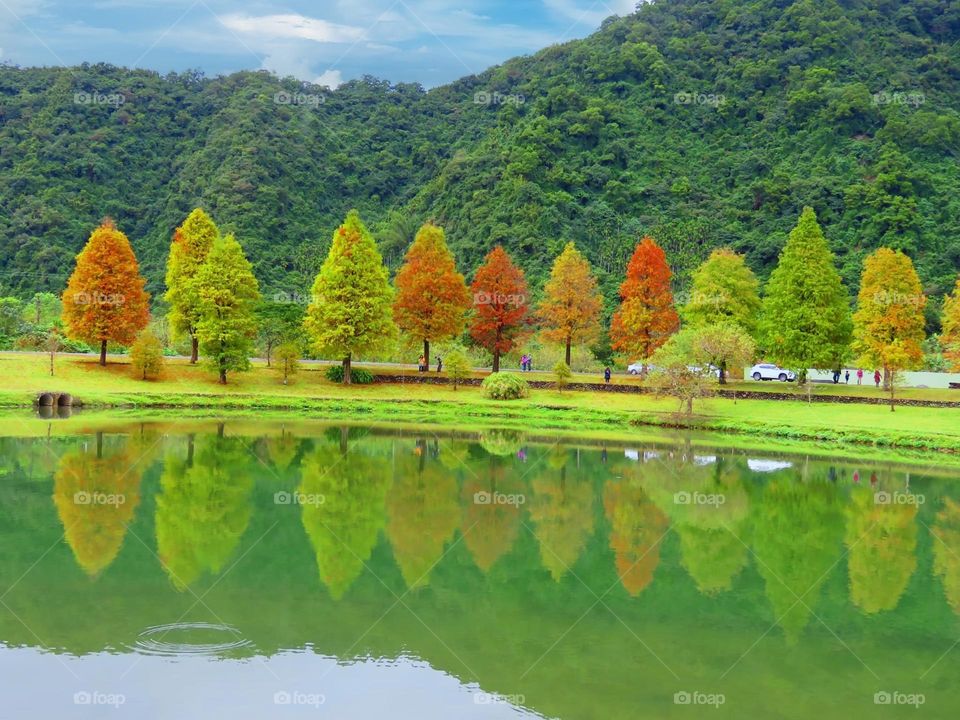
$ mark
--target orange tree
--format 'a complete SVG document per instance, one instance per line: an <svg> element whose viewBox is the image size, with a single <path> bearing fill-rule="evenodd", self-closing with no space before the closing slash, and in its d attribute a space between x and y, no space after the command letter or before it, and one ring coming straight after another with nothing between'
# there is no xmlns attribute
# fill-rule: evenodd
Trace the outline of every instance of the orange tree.
<svg viewBox="0 0 960 720"><path fill-rule="evenodd" d="M858 306L854 318L854 349L863 365L883 368L886 388L890 391L891 411L894 409L895 374L900 371L920 367L923 357L922 344L925 338L925 322L924 309L927 302L918 276L910 259L899 250L880 248L866 259L858 299Z"/></svg>
<svg viewBox="0 0 960 720"><path fill-rule="evenodd" d="M597 282L586 259L570 241L554 262L550 278L544 287L544 297L537 311L538 318L544 325L544 337L551 341L561 343L565 346L565 360L568 367L571 363L571 347L573 343L592 343L599 334L599 316L602 305L602 297L597 288Z"/></svg>
<svg viewBox="0 0 960 720"><path fill-rule="evenodd" d="M69 337L100 346L100 365L106 365L106 354L108 341L130 346L149 321L149 295L145 290L145 279L140 275L137 261L128 239L108 217L92 234L83 250L77 257L76 266L63 296L63 321Z"/></svg>
<svg viewBox="0 0 960 720"><path fill-rule="evenodd" d="M627 267L626 277L620 288L621 305L612 318L611 331L612 349L626 353L632 358L647 359L679 328L679 317L675 308L670 283L672 274L664 252L651 237L644 237L637 247Z"/></svg>
<svg viewBox="0 0 960 720"><path fill-rule="evenodd" d="M952 371L960 371L960 279L959 277L953 294L945 299L943 315L943 331L941 339L944 349L944 355L952 362Z"/></svg>
<svg viewBox="0 0 960 720"><path fill-rule="evenodd" d="M493 354L493 372L499 372L501 354L510 352L528 332L528 290L523 271L515 265L502 247L498 245L488 254L484 263L478 270L471 287L474 297L475 312L470 324L470 334L474 341Z"/></svg>
<svg viewBox="0 0 960 720"><path fill-rule="evenodd" d="M394 320L402 331L423 342L425 365L430 366L430 342L452 338L460 334L465 326L465 316L470 304L470 297L463 275L457 271L454 258L446 244L443 229L428 222L421 228L406 255L404 263L397 273L395 282L397 291L393 307Z"/></svg>

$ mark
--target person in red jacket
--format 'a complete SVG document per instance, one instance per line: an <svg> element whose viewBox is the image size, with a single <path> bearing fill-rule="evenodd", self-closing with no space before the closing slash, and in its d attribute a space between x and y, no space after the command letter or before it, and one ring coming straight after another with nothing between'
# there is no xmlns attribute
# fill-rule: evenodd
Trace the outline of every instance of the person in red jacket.
<svg viewBox="0 0 960 720"><path fill-rule="evenodd" d="M875 370L874 377L874 381L877 388L878 389L879 389L881 380L881 375L879 370Z"/></svg>

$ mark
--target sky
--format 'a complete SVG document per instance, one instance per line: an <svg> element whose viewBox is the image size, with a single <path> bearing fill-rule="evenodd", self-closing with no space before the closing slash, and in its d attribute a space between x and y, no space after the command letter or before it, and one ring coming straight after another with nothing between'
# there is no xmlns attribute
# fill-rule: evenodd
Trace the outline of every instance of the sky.
<svg viewBox="0 0 960 720"><path fill-rule="evenodd" d="M529 54L553 44L587 36L608 16L632 13L637 0L313 0L63 0L0 0L0 61L26 66L74 65L84 62L103 62L164 72L199 69L212 76L247 69L267 69L279 74L335 87L341 82L369 74L395 82L418 82L429 88L481 71L514 56Z"/></svg>

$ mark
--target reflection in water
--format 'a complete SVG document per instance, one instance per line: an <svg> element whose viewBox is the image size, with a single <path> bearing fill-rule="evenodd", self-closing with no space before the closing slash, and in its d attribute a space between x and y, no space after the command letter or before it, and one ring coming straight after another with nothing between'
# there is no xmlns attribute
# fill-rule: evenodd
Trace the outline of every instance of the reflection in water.
<svg viewBox="0 0 960 720"><path fill-rule="evenodd" d="M156 499L156 531L158 554L171 580L178 589L185 589L206 572L218 575L233 554L250 520L251 512L249 496L254 484L249 470L252 459L240 439L222 437L222 429L220 434L195 440L191 435L186 441L186 454L168 454L161 479L162 492Z"/></svg>
<svg viewBox="0 0 960 720"><path fill-rule="evenodd" d="M951 687L956 658L946 654L955 640L960 603L960 491L955 470L921 469L908 478L902 470L865 463L857 467L809 458L766 458L668 443L631 450L540 444L513 432L451 439L292 424L266 428L255 438L199 423L169 435L149 424L103 434L0 441L0 588L11 588L0 606L0 643L10 648L49 648L81 660L120 651L160 656L143 662L207 655L231 660L281 657L309 677L308 656L359 665L367 658L384 674L403 656L465 684L513 696L542 717L621 719L671 714L636 710L672 699L671 667L688 687L712 688L724 676L741 717L759 716L770 691L810 717L810 686L833 687L833 697L849 697L850 715L877 690L876 676L860 669L859 658L882 678L921 678L933 688ZM198 605L191 588L206 577L218 589ZM596 668L595 685L581 683L582 667Z"/></svg>
<svg viewBox="0 0 960 720"><path fill-rule="evenodd" d="M125 437L119 449L104 449L104 435L98 432L95 442L84 448L73 451L61 457L54 480L54 499L60 519L63 524L65 538L81 568L90 576L96 576L113 562L122 547L126 533L140 499L139 488L141 477L136 461L136 456L128 450Z"/></svg>

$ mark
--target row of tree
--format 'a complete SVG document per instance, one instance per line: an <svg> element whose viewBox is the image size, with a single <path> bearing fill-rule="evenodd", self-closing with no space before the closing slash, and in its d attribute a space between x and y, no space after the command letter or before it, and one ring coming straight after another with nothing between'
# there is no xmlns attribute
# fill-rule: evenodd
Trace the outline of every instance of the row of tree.
<svg viewBox="0 0 960 720"><path fill-rule="evenodd" d="M911 260L901 252L882 247L866 259L855 313L813 209L805 208L761 297L760 283L741 255L719 248L694 273L689 299L678 307L671 287L672 273L663 249L649 236L640 240L629 262L609 330L613 350L681 373L693 363L719 368L720 382L725 382L727 368L753 361L759 354L806 379L807 368L838 369L853 358L863 366L883 368L886 382L892 386L894 374L922 362L926 298ZM603 298L588 260L569 242L555 261L539 303L534 307L524 274L501 245L489 252L469 286L446 242L443 229L429 222L418 232L392 285L377 244L355 210L334 233L332 245L315 281L301 326L297 310L283 318L287 336L302 329L314 353L343 361L343 382L351 383L351 359L385 350L399 332L423 345L424 364L429 365L431 344L458 338L466 328L472 341L492 354L494 372L499 372L501 356L515 348L538 327L546 339L564 346L567 366L574 346L592 343L600 336ZM166 274L168 318L173 334L191 339L193 363L203 354L225 384L228 371L247 370L259 328L274 320L259 311L260 288L242 248L233 235L222 235L209 215L197 208L173 234ZM80 256L63 298L63 316L68 335L100 346L100 362L105 365L108 342L130 345L148 324L150 299L128 239L108 220L95 230ZM942 339L948 358L960 368L960 279L956 291L945 303Z"/></svg>

